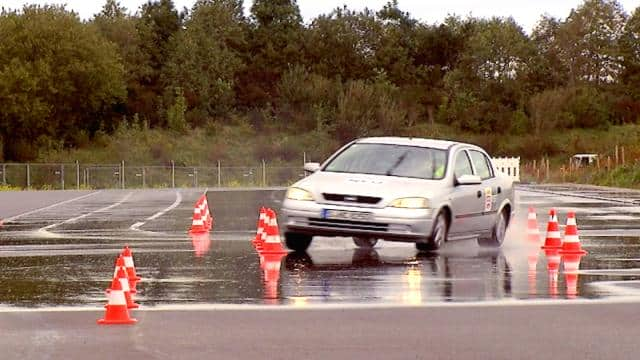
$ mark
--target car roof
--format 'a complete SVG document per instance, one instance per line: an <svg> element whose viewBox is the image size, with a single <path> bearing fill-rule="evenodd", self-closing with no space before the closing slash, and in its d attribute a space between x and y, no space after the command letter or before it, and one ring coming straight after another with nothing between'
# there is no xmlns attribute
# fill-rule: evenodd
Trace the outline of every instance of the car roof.
<svg viewBox="0 0 640 360"><path fill-rule="evenodd" d="M364 143L385 144L400 145L424 147L446 150L455 145L471 145L453 141L410 137L369 137L367 138L362 138L355 141L358 143Z"/></svg>

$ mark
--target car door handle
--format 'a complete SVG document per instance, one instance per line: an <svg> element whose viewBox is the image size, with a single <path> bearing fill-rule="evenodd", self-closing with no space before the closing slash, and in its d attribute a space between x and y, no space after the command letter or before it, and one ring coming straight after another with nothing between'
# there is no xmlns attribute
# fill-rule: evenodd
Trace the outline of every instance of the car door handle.
<svg viewBox="0 0 640 360"><path fill-rule="evenodd" d="M498 187L497 189L497 193L500 194L501 192L501 187Z"/></svg>
<svg viewBox="0 0 640 360"><path fill-rule="evenodd" d="M482 193L479 189L477 192L477 196L479 199L482 195Z"/></svg>

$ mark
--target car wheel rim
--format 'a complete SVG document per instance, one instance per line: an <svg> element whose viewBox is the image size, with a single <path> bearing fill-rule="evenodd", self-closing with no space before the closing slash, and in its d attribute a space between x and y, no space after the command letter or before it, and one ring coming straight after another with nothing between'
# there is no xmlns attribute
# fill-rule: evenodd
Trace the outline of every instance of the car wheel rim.
<svg viewBox="0 0 640 360"><path fill-rule="evenodd" d="M434 243L438 247L442 245L444 237L444 222L441 217L440 219L439 217L437 225L435 230Z"/></svg>
<svg viewBox="0 0 640 360"><path fill-rule="evenodd" d="M496 240L500 243L502 243L504 239L506 231L506 222L503 213L499 218L498 223L496 226Z"/></svg>

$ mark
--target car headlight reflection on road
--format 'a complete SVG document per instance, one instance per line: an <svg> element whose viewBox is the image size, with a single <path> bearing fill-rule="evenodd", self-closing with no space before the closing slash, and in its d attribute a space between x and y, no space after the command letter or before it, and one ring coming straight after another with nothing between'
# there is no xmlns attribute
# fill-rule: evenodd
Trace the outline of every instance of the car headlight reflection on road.
<svg viewBox="0 0 640 360"><path fill-rule="evenodd" d="M290 187L287 191L286 195L287 199L303 201L313 201L313 197L311 193L308 191L300 188L294 187Z"/></svg>
<svg viewBox="0 0 640 360"><path fill-rule="evenodd" d="M429 204L428 199L424 198L416 197L411 197L407 198L403 198L397 199L391 202L390 207L402 208L419 209L424 209L429 208Z"/></svg>

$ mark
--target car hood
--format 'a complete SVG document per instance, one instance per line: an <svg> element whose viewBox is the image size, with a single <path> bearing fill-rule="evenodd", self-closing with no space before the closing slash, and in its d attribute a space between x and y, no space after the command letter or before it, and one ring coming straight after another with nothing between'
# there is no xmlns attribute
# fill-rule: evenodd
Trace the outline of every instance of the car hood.
<svg viewBox="0 0 640 360"><path fill-rule="evenodd" d="M302 188L311 192L318 201L323 201L322 193L382 197L383 201L381 205L387 202L398 198L407 197L420 197L433 198L435 194L440 193L443 185L443 180L430 180L378 175L357 174L324 172L320 171L315 173L304 179L296 183L294 186Z"/></svg>

